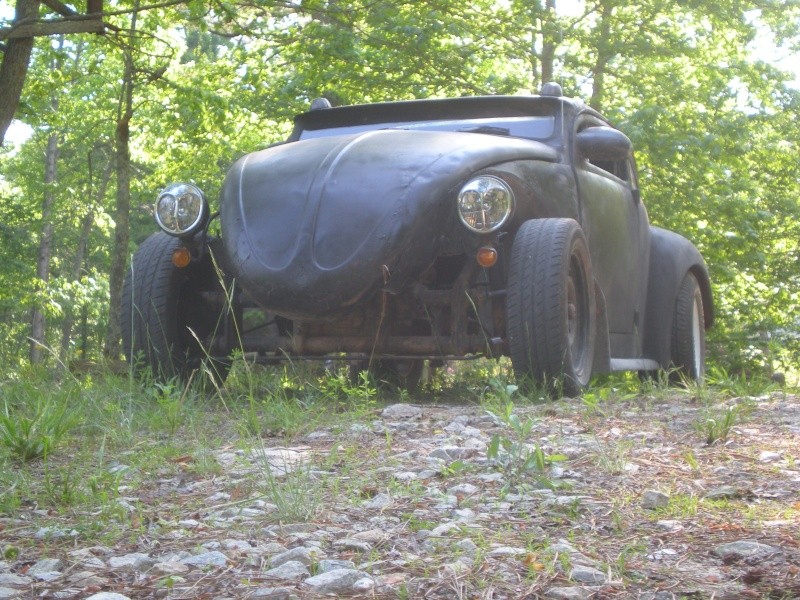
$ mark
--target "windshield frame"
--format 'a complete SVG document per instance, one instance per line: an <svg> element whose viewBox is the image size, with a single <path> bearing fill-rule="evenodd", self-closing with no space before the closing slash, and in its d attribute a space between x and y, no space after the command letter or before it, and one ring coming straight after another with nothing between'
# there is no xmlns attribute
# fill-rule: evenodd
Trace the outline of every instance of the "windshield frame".
<svg viewBox="0 0 800 600"><path fill-rule="evenodd" d="M549 118L552 124L545 132L534 137L508 135L558 145L561 135L565 104L569 102L565 98L533 96L478 96L458 98L403 101L356 105L322 109L307 112L296 116L294 129L287 142L310 138L352 134L381 129L427 129L451 131L480 127L485 123L491 127L491 122L513 124L515 119ZM498 131L474 131L478 133L505 134Z"/></svg>

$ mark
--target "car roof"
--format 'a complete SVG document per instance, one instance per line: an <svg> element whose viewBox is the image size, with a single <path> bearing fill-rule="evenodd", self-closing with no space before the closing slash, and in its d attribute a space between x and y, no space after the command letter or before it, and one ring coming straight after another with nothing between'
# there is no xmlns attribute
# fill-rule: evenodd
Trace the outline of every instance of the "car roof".
<svg viewBox="0 0 800 600"><path fill-rule="evenodd" d="M557 113L562 108L566 112L576 113L587 108L582 100L559 96L481 96L384 102L343 106L332 108L326 106L327 102L315 101L314 106L323 106L295 116L294 127L290 140L299 139L302 131L361 125L379 124L385 122L450 119L464 119L488 117L509 117L542 116Z"/></svg>

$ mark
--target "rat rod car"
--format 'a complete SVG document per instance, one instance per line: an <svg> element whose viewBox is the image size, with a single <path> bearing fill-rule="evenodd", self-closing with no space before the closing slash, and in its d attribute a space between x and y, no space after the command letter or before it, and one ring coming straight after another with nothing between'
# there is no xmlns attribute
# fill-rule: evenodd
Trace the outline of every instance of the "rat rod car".
<svg viewBox="0 0 800 600"><path fill-rule="evenodd" d="M192 183L170 185L156 198L155 217L162 230L141 243L126 279L121 321L127 358L151 368L158 377L186 376L204 362L224 376L234 351L260 362L301 359L340 360L406 387L418 383L424 360L434 365L454 359L509 356L517 378L559 383L566 394L580 393L594 373L624 370L650 372L665 368L694 380L704 376L705 332L714 319L708 271L698 250L684 237L650 225L639 191L631 141L580 100L562 97L559 85L547 84L539 96L471 97L381 103L333 108L322 98L297 119L289 140L243 157L230 168L220 194L219 213L211 216L205 195ZM211 235L208 224L219 216L219 235Z"/></svg>

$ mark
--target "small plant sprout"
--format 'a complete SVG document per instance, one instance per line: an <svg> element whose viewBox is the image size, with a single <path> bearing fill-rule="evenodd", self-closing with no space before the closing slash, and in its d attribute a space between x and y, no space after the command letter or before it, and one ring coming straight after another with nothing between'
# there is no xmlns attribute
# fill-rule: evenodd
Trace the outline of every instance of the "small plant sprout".
<svg viewBox="0 0 800 600"><path fill-rule="evenodd" d="M496 423L505 427L509 435L494 433L487 448L487 458L494 460L499 467L504 471L508 479L503 491L508 492L510 488L524 483L526 479L533 477L536 484L551 488L555 486L546 476L548 467L555 462L565 461L567 457L560 455L547 455L538 444L530 445L527 441L530 437L536 423L532 418L521 419L514 411L514 406L512 402L506 402L502 412L497 414L487 411Z"/></svg>
<svg viewBox="0 0 800 600"><path fill-rule="evenodd" d="M699 427L705 436L705 443L710 446L718 442L723 442L727 440L729 434L737 419L738 411L738 407L733 406L721 411L707 414L704 423Z"/></svg>

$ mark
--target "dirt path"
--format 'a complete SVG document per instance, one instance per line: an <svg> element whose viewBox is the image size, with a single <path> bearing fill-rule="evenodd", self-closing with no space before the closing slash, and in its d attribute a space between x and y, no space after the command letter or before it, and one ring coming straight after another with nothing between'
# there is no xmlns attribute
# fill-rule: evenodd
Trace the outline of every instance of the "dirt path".
<svg viewBox="0 0 800 600"><path fill-rule="evenodd" d="M115 598L99 593L112 592L131 598L314 598L323 596L397 598L730 598L800 598L800 399L780 393L760 398L738 398L712 408L682 393L669 396L597 402L591 397L515 409L504 417L502 402L494 404L495 419L483 407L427 404L394 405L375 411L374 420L316 432L290 443L274 437L255 450L234 443L211 451L215 468L197 469L198 456L187 456L178 473L136 472L124 476L141 483L124 489L116 504L131 532L106 545L102 531L86 534L86 514L56 514L30 507L0 521L0 535L7 559L0 563L0 598ZM724 423L727 408L735 406L733 422ZM722 437L728 438L706 445L707 435ZM124 455L115 463L125 472Z"/></svg>

